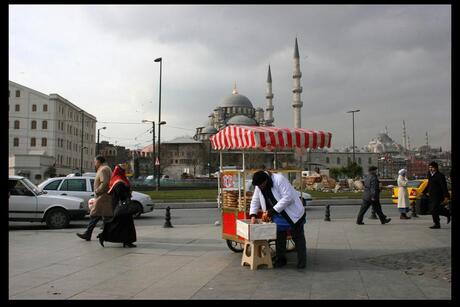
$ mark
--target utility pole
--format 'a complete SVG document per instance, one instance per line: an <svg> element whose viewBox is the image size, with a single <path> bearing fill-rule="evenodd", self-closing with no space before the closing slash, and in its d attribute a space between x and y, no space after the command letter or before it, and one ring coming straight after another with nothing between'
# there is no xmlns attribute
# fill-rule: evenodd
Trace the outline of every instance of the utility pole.
<svg viewBox="0 0 460 307"><path fill-rule="evenodd" d="M354 113L361 111L359 110L349 110L351 111L347 111L347 113L352 113L352 120L353 140L353 164L355 164L355 140L354 123Z"/></svg>

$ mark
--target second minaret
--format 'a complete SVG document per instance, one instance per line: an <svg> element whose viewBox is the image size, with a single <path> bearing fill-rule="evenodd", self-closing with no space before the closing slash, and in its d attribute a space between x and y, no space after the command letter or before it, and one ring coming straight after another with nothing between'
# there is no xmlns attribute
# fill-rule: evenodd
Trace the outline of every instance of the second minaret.
<svg viewBox="0 0 460 307"><path fill-rule="evenodd" d="M294 109L294 128L301 128L301 110L303 103L301 100L302 87L300 84L300 79L302 75L300 68L300 60L298 48L297 38L296 37L295 44L294 57L293 61L294 65L293 78L293 103L292 105Z"/></svg>

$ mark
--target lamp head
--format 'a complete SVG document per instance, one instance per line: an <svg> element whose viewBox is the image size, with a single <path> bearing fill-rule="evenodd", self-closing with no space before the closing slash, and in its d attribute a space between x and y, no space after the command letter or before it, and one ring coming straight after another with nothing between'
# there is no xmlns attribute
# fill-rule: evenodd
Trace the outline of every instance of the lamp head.
<svg viewBox="0 0 460 307"><path fill-rule="evenodd" d="M162 60L162 58L160 57L156 59L155 58L154 62L161 62Z"/></svg>
<svg viewBox="0 0 460 307"><path fill-rule="evenodd" d="M167 123L164 121L162 121L161 120L160 125L165 125Z"/></svg>

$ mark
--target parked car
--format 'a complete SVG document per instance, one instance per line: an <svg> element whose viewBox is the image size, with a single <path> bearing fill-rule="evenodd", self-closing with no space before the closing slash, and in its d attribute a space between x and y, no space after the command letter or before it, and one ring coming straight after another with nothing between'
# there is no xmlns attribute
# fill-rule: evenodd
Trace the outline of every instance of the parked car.
<svg viewBox="0 0 460 307"><path fill-rule="evenodd" d="M83 198L85 203L86 214L89 214L88 200L94 197L94 183L95 177L86 176L84 177L60 177L50 178L39 184L38 186L41 190L46 191L51 195L73 196ZM136 218L145 213L151 212L154 208L154 204L150 196L146 194L133 191L131 200L139 207L138 213L134 217Z"/></svg>
<svg viewBox="0 0 460 307"><path fill-rule="evenodd" d="M32 221L46 222L47 226L53 229L66 228L69 224L70 220L86 214L86 210L84 206L84 200L80 198L72 197L48 195L36 186L27 178L20 176L9 176L8 188L9 194L9 221Z"/></svg>
<svg viewBox="0 0 460 307"><path fill-rule="evenodd" d="M428 179L424 179L420 180L409 180L408 183L407 188L409 196L409 199L411 203L416 201L417 198L420 197L425 188L427 187L428 183ZM398 186L393 186L393 190L392 199L393 204L397 204L398 202L398 194L399 190Z"/></svg>

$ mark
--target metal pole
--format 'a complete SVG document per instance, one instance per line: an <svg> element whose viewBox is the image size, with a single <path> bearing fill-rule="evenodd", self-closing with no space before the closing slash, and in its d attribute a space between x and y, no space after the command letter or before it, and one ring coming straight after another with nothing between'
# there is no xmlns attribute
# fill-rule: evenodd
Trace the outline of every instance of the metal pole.
<svg viewBox="0 0 460 307"><path fill-rule="evenodd" d="M355 162L355 140L354 125L354 113L356 112L352 112L352 117L353 133L353 165Z"/></svg>
<svg viewBox="0 0 460 307"><path fill-rule="evenodd" d="M80 175L84 174L83 173L83 153L84 143L83 145L84 139L84 134L83 130L84 126L84 114L82 109L81 112L82 119L81 134L81 152Z"/></svg>
<svg viewBox="0 0 460 307"><path fill-rule="evenodd" d="M100 133L100 129L98 129L97 132L98 132L97 137L97 141L96 152L96 156L100 155L99 154L99 149Z"/></svg>
<svg viewBox="0 0 460 307"><path fill-rule="evenodd" d="M158 191L160 186L160 182L161 170L160 166L161 166L160 158L161 146L161 120L161 92L162 72L162 59L160 59L160 72L159 91L159 110L158 129L158 159L160 163L160 165L158 165L158 169L157 176L158 174L157 181L157 185L156 190Z"/></svg>
<svg viewBox="0 0 460 307"><path fill-rule="evenodd" d="M156 122L152 121L152 141L153 147L152 152L153 170L154 180L156 175L155 155L156 151L155 148L155 123Z"/></svg>

